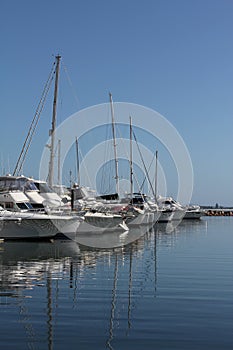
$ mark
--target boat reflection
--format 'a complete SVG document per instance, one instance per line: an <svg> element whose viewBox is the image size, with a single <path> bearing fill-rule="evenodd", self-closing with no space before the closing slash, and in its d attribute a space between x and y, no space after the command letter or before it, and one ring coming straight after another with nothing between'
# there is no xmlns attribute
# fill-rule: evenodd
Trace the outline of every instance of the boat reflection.
<svg viewBox="0 0 233 350"><path fill-rule="evenodd" d="M95 331L96 324L102 324L102 348L106 347L110 349L114 348L114 342L121 332L129 336L136 326L134 317L145 295L150 291L154 290L154 297L157 298L157 256L158 244L163 240L176 242L172 239L179 233L186 232L186 224L172 226L168 223L155 225L153 229L144 228L129 230L124 236L112 235L94 235L88 240L77 242L65 239L60 239L44 242L26 242L12 241L0 243L0 297L1 305L18 313L20 323L24 328L26 342L24 348L35 348L37 340L34 335L40 333L44 340L46 335L48 349L54 349L57 341L54 334L58 334L63 324L63 316L67 317L65 321L68 328L75 324L77 328L82 324L84 317L88 324L88 329L82 327L83 333L78 335L83 338L91 331ZM75 336L72 330L71 335Z"/></svg>
<svg viewBox="0 0 233 350"><path fill-rule="evenodd" d="M78 232L72 239L77 243L84 246L101 249L103 248L106 249L120 247L131 243L137 240L147 233L150 229L150 225L143 225L141 226L133 227L126 231L120 232L122 231L110 231L106 230L101 233L91 232L85 235L80 235Z"/></svg>
<svg viewBox="0 0 233 350"><path fill-rule="evenodd" d="M120 254L127 253L128 251L127 245L133 244L131 249L138 250L137 240L144 236L148 229L144 228L135 228L129 231L119 234L115 232L99 234L92 234L86 238L82 237L75 241L67 239L56 239L48 241L8 241L0 243L0 274L1 278L0 287L0 296L22 297L21 291L25 289L29 290L35 286L41 285L44 286L44 274L50 271L51 278L62 279L65 275L69 275L70 283L73 284L74 268L81 273L85 268L96 266L99 257L108 256L109 260L119 249Z"/></svg>

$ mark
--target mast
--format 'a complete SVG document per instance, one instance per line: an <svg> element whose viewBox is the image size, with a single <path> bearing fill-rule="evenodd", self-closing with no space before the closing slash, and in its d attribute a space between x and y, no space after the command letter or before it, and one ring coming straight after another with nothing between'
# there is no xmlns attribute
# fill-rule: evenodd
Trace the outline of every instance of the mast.
<svg viewBox="0 0 233 350"><path fill-rule="evenodd" d="M155 186L154 190L155 202L157 202L157 179L158 175L157 177L158 167L158 151L156 150L155 165Z"/></svg>
<svg viewBox="0 0 233 350"><path fill-rule="evenodd" d="M113 104L112 95L113 94L109 93L110 103L111 108L112 124L113 143L114 149L115 168L115 172L116 188L116 192L119 196L119 183L118 166L117 148L116 141L115 124L114 113Z"/></svg>
<svg viewBox="0 0 233 350"><path fill-rule="evenodd" d="M25 140L21 151L14 170L13 175L14 176L19 175L21 171L28 151L31 144L32 140L34 134L40 118L41 114L43 110L48 93L50 89L53 78L54 72L54 68L55 62L54 62L50 73L47 81L44 87L41 98L37 107L36 112L31 123L30 127Z"/></svg>
<svg viewBox="0 0 233 350"><path fill-rule="evenodd" d="M49 170L48 177L48 183L51 188L53 186L54 176L54 163L55 153L54 149L55 141L56 118L57 102L58 89L58 85L60 66L60 62L61 56L59 55L57 56L56 57L56 66L55 70L56 74L55 79L54 96L53 107L52 124L52 127L49 132L49 133L51 137L50 154Z"/></svg>
<svg viewBox="0 0 233 350"><path fill-rule="evenodd" d="M76 152L77 168L77 178L78 184L80 187L80 168L79 157L79 153L78 140L76 136L76 142L75 140L76 144Z"/></svg>
<svg viewBox="0 0 233 350"><path fill-rule="evenodd" d="M58 143L58 185L61 185L61 169L60 165L61 151L61 141L59 138Z"/></svg>
<svg viewBox="0 0 233 350"><path fill-rule="evenodd" d="M133 197L133 163L132 158L133 160L132 145L132 118L131 116L129 117L130 123L130 191L131 201Z"/></svg>

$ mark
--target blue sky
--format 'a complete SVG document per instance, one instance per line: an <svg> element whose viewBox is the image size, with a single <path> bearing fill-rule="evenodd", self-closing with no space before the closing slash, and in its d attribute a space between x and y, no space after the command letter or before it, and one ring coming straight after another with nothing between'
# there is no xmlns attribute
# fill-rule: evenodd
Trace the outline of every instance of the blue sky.
<svg viewBox="0 0 233 350"><path fill-rule="evenodd" d="M108 91L112 92L114 101L136 103L156 110L171 122L183 138L190 153L194 170L194 188L192 201L201 204L212 204L233 205L233 159L232 155L233 97L233 0L158 0L132 1L93 0L39 1L28 0L14 1L1 1L0 21L1 51L0 117L1 121L1 172L11 171L14 167L28 129L34 114L55 55L59 53L71 80L65 79L59 91L59 103L58 122L61 122L78 110L94 105L108 102ZM52 101L44 110L24 168L24 173L37 177L40 156L48 137L48 130L51 124Z"/></svg>

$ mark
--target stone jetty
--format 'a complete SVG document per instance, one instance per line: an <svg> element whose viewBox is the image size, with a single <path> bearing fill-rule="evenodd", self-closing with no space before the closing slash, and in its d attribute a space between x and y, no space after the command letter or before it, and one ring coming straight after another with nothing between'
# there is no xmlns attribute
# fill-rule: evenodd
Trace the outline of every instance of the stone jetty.
<svg viewBox="0 0 233 350"><path fill-rule="evenodd" d="M233 208L215 209L211 208L209 209L205 209L205 215L208 216L233 216Z"/></svg>

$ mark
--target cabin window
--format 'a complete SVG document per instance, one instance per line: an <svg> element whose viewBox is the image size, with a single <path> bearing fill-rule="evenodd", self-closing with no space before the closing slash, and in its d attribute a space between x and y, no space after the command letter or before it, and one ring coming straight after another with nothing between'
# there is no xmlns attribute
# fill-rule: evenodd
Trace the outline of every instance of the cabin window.
<svg viewBox="0 0 233 350"><path fill-rule="evenodd" d="M6 202L5 204L5 208L8 209L13 209L13 202Z"/></svg>
<svg viewBox="0 0 233 350"><path fill-rule="evenodd" d="M40 193L53 193L54 191L49 187L47 183L41 182L34 182L35 186L36 186Z"/></svg>
<svg viewBox="0 0 233 350"><path fill-rule="evenodd" d="M43 204L39 203L32 203L31 205L33 209L44 209L44 208Z"/></svg>
<svg viewBox="0 0 233 350"><path fill-rule="evenodd" d="M26 210L30 209L26 203L22 202L16 204L18 208L22 210Z"/></svg>

